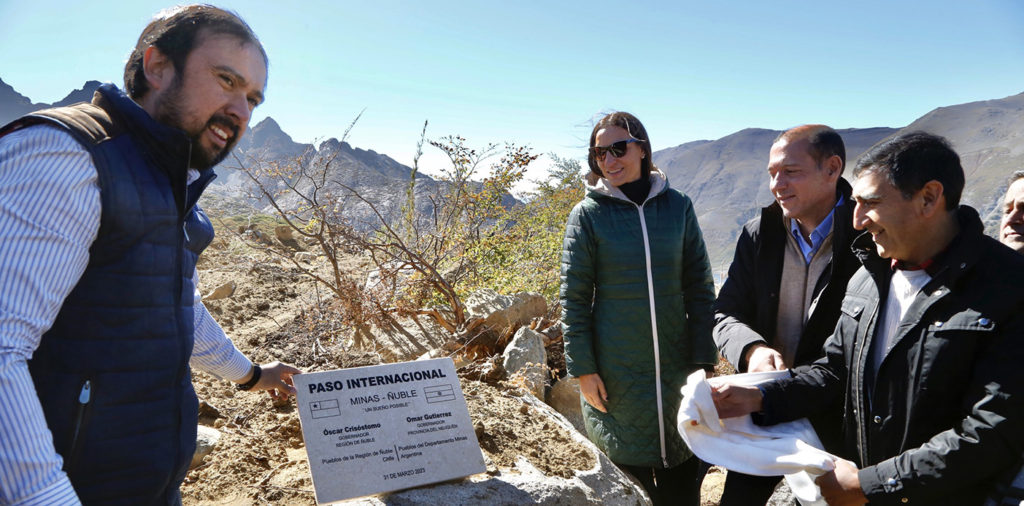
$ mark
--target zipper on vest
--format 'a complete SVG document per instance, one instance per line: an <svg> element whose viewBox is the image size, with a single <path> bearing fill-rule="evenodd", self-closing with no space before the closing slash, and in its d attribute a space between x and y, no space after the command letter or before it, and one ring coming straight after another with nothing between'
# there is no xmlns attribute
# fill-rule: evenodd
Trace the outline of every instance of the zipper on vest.
<svg viewBox="0 0 1024 506"><path fill-rule="evenodd" d="M189 165L185 163L179 178L174 181L180 181L181 202L178 211L178 217L183 235L178 238L178 246L175 257L175 276L176 280L174 297L175 333L180 343L179 354L180 364L172 386L177 412L175 428L175 450L172 461L177 469L183 462L187 470L187 462L183 460L192 456L183 455L181 436L183 421L183 415L182 404L185 393L182 387L183 380L188 372L189 362L192 350L188 338L183 338L183 330L186 325L182 317L184 306L183 294L184 276L194 277L195 265L192 272L184 272L184 264L188 242L187 224L189 211L188 171ZM193 149L190 142L186 160L190 160ZM191 292L187 297L194 297Z"/></svg>
<svg viewBox="0 0 1024 506"><path fill-rule="evenodd" d="M644 245L649 300L652 331L656 381L655 385L657 405L660 448L662 463L665 468L669 467L667 458L666 441L664 422L664 410L662 397L659 343L653 283L652 262L649 237L643 210L643 204L639 205L634 204L637 208L639 216Z"/></svg>
<svg viewBox="0 0 1024 506"><path fill-rule="evenodd" d="M78 406L71 445L69 449L69 457L76 454L76 449L86 409L91 400L91 380L86 380L81 389L78 399Z"/></svg>

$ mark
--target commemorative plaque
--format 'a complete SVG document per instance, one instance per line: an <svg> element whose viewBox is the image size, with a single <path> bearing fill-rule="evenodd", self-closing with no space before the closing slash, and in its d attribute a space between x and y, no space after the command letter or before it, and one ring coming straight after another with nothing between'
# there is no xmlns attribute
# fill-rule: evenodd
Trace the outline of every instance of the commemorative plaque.
<svg viewBox="0 0 1024 506"><path fill-rule="evenodd" d="M452 359L436 359L294 375L301 424L317 501L321 504L459 478L486 471L485 466Z"/></svg>

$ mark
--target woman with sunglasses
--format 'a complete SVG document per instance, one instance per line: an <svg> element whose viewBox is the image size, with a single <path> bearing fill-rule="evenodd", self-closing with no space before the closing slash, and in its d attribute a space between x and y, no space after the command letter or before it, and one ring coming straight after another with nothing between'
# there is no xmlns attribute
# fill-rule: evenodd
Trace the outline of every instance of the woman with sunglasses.
<svg viewBox="0 0 1024 506"><path fill-rule="evenodd" d="M699 505L698 463L677 432L675 421L687 375L700 367L712 368L717 358L712 336L714 290L706 249L690 198L669 187L666 176L653 165L649 137L639 120L629 113L617 112L600 119L591 133L586 197L570 212L563 244L561 297L568 374L579 378L585 423L589 438L619 466L637 477L656 504Z"/></svg>

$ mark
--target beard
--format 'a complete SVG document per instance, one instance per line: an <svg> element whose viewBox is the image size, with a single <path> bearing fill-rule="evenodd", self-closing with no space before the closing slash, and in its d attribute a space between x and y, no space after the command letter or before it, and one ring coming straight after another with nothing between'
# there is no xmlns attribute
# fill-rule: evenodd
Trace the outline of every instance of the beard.
<svg viewBox="0 0 1024 506"><path fill-rule="evenodd" d="M216 113L200 125L197 121L187 122L182 108L183 100L183 84L180 78L176 78L172 85L157 101L157 111L155 119L162 124L180 129L188 136L191 145L189 167L199 170L207 170L222 162L230 153L239 140L238 128L223 114ZM214 147L208 148L201 143L201 137L210 127L215 125L230 134L223 148Z"/></svg>
<svg viewBox="0 0 1024 506"><path fill-rule="evenodd" d="M231 152L238 140L239 136L237 128L232 124L228 118L220 114L214 114L195 135L188 132L191 143L190 167L200 170L205 170L214 167L224 160ZM215 124L230 134L225 147L208 150L201 145L199 137L204 131Z"/></svg>

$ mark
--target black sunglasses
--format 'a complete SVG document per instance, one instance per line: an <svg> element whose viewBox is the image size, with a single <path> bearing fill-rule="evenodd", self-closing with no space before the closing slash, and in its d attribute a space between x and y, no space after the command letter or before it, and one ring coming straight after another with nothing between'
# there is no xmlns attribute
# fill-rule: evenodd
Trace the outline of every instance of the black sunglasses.
<svg viewBox="0 0 1024 506"><path fill-rule="evenodd" d="M626 154L629 143L642 142L642 140L631 138L621 141L615 142L607 146L595 146L590 148L595 158L599 160L604 158L606 153L611 153L613 157L620 158Z"/></svg>

